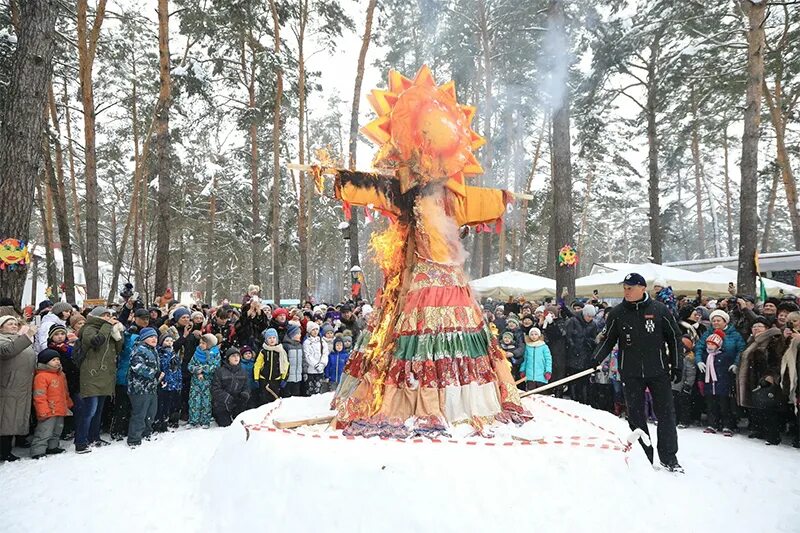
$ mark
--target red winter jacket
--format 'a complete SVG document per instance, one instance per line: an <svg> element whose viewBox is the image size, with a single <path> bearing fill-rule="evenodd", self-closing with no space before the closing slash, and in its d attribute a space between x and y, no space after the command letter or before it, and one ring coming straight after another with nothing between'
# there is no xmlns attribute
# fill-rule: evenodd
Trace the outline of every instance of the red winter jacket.
<svg viewBox="0 0 800 533"><path fill-rule="evenodd" d="M65 375L61 370L57 370L40 364L37 368L33 382L33 400L37 419L42 420L57 416L66 416L69 408L74 405L68 393L67 383Z"/></svg>

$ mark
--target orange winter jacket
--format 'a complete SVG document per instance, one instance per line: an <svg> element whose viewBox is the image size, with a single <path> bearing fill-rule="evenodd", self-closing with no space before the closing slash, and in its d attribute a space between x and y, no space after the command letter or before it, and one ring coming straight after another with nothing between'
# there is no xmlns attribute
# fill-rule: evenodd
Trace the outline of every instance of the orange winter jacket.
<svg viewBox="0 0 800 533"><path fill-rule="evenodd" d="M33 402L38 420L42 420L56 416L66 416L69 408L74 405L69 395L65 374L60 370L56 370L40 364L37 368L33 382Z"/></svg>

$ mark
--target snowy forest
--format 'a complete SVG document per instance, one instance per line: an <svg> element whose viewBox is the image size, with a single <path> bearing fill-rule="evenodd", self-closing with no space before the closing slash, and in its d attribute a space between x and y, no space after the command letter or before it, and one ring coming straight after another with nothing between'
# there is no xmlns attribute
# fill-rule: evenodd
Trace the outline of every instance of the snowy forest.
<svg viewBox="0 0 800 533"><path fill-rule="evenodd" d="M474 278L512 268L556 278L557 249L570 242L579 251L581 275L596 261L657 262L739 255L741 285L743 256L800 248L800 221L794 172L800 162L800 3L791 1L513 0L1 0L0 19L1 199L0 237L23 237L47 250L46 261L35 265L49 285L73 294L75 258L85 269L87 298L112 298L128 280L148 301L166 290L198 292L203 302L237 299L251 282L262 286L265 297L336 300L348 297L351 265L362 264L369 298L380 284L380 271L369 258L368 239L387 222L368 210L356 210L349 226L329 186L318 195L309 173L286 168L288 163L314 163L324 150L342 168L370 170L370 148L357 129L372 118L364 98L393 68L409 76L428 63L438 83L455 80L460 102L478 106L474 129L488 140L478 154L485 173L471 183L533 195L533 200L514 202L501 230L466 235L467 271ZM1 271L0 292L22 298L16 273ZM29 156L15 158L12 138L27 128ZM41 102L21 99L20 85L43 86ZM33 177L25 182L16 162L37 162ZM33 54L35 67L19 70L19 55ZM63 269L55 266L54 245L64 253Z"/></svg>

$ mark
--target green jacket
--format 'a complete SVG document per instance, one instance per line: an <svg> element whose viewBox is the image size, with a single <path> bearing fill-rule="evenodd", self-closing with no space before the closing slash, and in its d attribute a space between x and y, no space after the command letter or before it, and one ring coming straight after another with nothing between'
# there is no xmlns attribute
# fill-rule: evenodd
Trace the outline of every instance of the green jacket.
<svg viewBox="0 0 800 533"><path fill-rule="evenodd" d="M80 393L82 397L105 396L113 396L115 391L116 375L116 364L117 356L123 346L123 337L116 341L112 336L112 325L98 317L89 316L80 332L81 350L85 354L80 369Z"/></svg>

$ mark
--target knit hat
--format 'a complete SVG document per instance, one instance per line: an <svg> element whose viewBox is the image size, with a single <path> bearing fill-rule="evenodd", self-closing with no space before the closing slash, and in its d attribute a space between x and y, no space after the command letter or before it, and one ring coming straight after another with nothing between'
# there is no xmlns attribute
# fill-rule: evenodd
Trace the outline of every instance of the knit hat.
<svg viewBox="0 0 800 533"><path fill-rule="evenodd" d="M18 318L16 316L12 315L2 315L4 316L0 316L0 327L1 327L7 322L11 320L13 320L18 323L20 322Z"/></svg>
<svg viewBox="0 0 800 533"><path fill-rule="evenodd" d="M774 322L771 318L759 315L754 319L753 324L753 325L758 324L762 324L767 328L771 328L774 323Z"/></svg>
<svg viewBox="0 0 800 533"><path fill-rule="evenodd" d="M342 339L343 338L336 338L333 342L334 351L339 351L335 349L337 344L341 344L342 345L342 349L344 349L344 343Z"/></svg>
<svg viewBox="0 0 800 533"><path fill-rule="evenodd" d="M534 310L534 314L539 313L544 313L545 311L545 306L541 305Z"/></svg>
<svg viewBox="0 0 800 533"><path fill-rule="evenodd" d="M231 347L226 350L225 355L225 359L229 359L231 356L236 355L241 355L240 350L235 347Z"/></svg>
<svg viewBox="0 0 800 533"><path fill-rule="evenodd" d="M659 278L654 280L653 284L654 288L655 286L666 287L668 286L666 282L663 278Z"/></svg>
<svg viewBox="0 0 800 533"><path fill-rule="evenodd" d="M184 307L180 307L176 309L175 309L172 315L173 319L172 317L173 322L177 322L182 316L188 316L191 314L189 310Z"/></svg>
<svg viewBox="0 0 800 533"><path fill-rule="evenodd" d="M528 333L529 337L540 336L542 335L541 331L537 328L533 327L535 328L531 328Z"/></svg>
<svg viewBox="0 0 800 533"><path fill-rule="evenodd" d="M513 340L514 338L514 333L511 331L507 330L503 332L502 337L504 339L508 337L509 339Z"/></svg>
<svg viewBox="0 0 800 533"><path fill-rule="evenodd" d="M72 330L77 329L78 323L85 323L86 319L81 313L75 313L70 316L69 321L69 325Z"/></svg>
<svg viewBox="0 0 800 533"><path fill-rule="evenodd" d="M329 324L324 324L321 329L321 335L324 336L328 333L334 331L334 328Z"/></svg>
<svg viewBox="0 0 800 533"><path fill-rule="evenodd" d="M106 314L111 314L111 310L108 308L104 306L100 305L93 308L89 314L89 316L98 317L99 317Z"/></svg>
<svg viewBox="0 0 800 533"><path fill-rule="evenodd" d="M272 318L275 319L279 316L289 317L288 316L288 310L284 308L278 307L272 313Z"/></svg>
<svg viewBox="0 0 800 533"><path fill-rule="evenodd" d="M65 326L59 324L55 324L50 327L48 334L48 341L52 340L56 333L60 333L67 334L67 330Z"/></svg>
<svg viewBox="0 0 800 533"><path fill-rule="evenodd" d="M287 334L286 334L289 339L291 339L300 332L300 326L293 323L290 323L287 328ZM311 324L311 322L308 323Z"/></svg>
<svg viewBox="0 0 800 533"><path fill-rule="evenodd" d="M372 306L368 304L364 304L361 308L362 315L365 317L373 312L373 308Z"/></svg>
<svg viewBox="0 0 800 533"><path fill-rule="evenodd" d="M134 318L138 318L150 320L150 314L148 310L144 308L138 308L134 313Z"/></svg>
<svg viewBox="0 0 800 533"><path fill-rule="evenodd" d="M159 336L154 328L147 327L142 329L139 333L138 341L143 341L149 338Z"/></svg>
<svg viewBox="0 0 800 533"><path fill-rule="evenodd" d="M205 320L205 317L203 313L199 311L193 311L190 316L192 321L196 320L194 319L196 318L200 318L201 320Z"/></svg>
<svg viewBox="0 0 800 533"><path fill-rule="evenodd" d="M205 342L207 344L208 348L211 348L217 345L217 337L212 334L208 333L201 336L201 340Z"/></svg>
<svg viewBox="0 0 800 533"><path fill-rule="evenodd" d="M51 308L50 312L57 316L65 312L73 310L72 305L66 302L57 302Z"/></svg>
<svg viewBox="0 0 800 533"><path fill-rule="evenodd" d="M344 343L350 342L352 345L353 339L354 338L350 335L346 335L346 334L342 336L342 339Z"/></svg>
<svg viewBox="0 0 800 533"><path fill-rule="evenodd" d="M730 316L724 311L720 309L718 309L713 311L710 315L709 320L713 320L716 317L720 317L725 321L726 325L730 322Z"/></svg>
<svg viewBox="0 0 800 533"><path fill-rule="evenodd" d="M168 337L174 341L175 339L175 335L169 330L166 331L160 335L158 344L161 346Z"/></svg>
<svg viewBox="0 0 800 533"><path fill-rule="evenodd" d="M244 356L244 354L249 353L254 353L253 349L250 347L246 345L242 345L239 351L241 355Z"/></svg>
<svg viewBox="0 0 800 533"><path fill-rule="evenodd" d="M513 317L509 317L506 322L507 326L511 326L512 323L519 327L520 323L520 322L517 318Z"/></svg>
<svg viewBox="0 0 800 533"><path fill-rule="evenodd" d="M701 320L706 321L704 320L709 320L709 312L707 308L703 306L698 306L694 309L701 315Z"/></svg>
<svg viewBox="0 0 800 533"><path fill-rule="evenodd" d="M278 331L273 328L268 328L270 329L265 330L263 334L265 341L269 338L272 337L276 339L280 338L277 332Z"/></svg>
<svg viewBox="0 0 800 533"><path fill-rule="evenodd" d="M706 344L711 346L715 346L717 349L721 347L723 343L725 336L725 332L717 328L706 340Z"/></svg>
<svg viewBox="0 0 800 533"><path fill-rule="evenodd" d="M52 359L61 357L58 351L51 349L43 349L38 355L37 359L39 363L45 365L49 363Z"/></svg>
<svg viewBox="0 0 800 533"><path fill-rule="evenodd" d="M41 301L37 309L37 315L46 309L52 308L53 304L51 301L46 299L46 300Z"/></svg>
<svg viewBox="0 0 800 533"><path fill-rule="evenodd" d="M315 322L311 321L309 321L306 326L306 331L309 332L314 331L318 331L320 330L320 326Z"/></svg>
<svg viewBox="0 0 800 533"><path fill-rule="evenodd" d="M597 313L597 309L594 305L588 304L583 307L582 313L584 317L591 317L591 318L595 317Z"/></svg>

